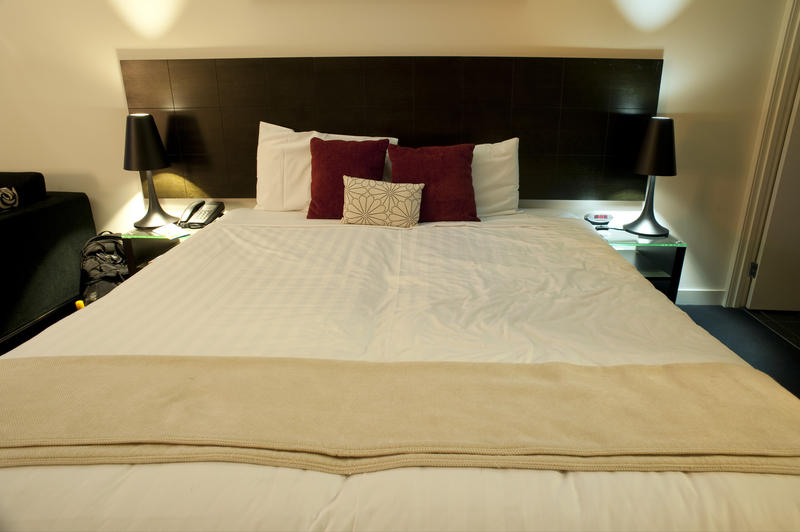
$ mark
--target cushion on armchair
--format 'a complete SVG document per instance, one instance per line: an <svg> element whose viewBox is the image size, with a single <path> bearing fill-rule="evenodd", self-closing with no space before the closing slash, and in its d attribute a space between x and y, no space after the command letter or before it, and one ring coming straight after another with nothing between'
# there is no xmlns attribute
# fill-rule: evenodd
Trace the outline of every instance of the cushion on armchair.
<svg viewBox="0 0 800 532"><path fill-rule="evenodd" d="M12 209L29 205L37 201L43 200L46 196L46 189L43 175L38 172L0 172L0 213L6 212Z"/></svg>

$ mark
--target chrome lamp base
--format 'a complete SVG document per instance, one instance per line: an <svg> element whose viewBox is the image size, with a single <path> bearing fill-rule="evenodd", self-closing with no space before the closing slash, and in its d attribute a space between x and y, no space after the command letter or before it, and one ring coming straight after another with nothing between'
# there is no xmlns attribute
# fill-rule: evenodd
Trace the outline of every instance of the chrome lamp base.
<svg viewBox="0 0 800 532"><path fill-rule="evenodd" d="M142 229L151 229L179 221L177 217L170 215L164 211L160 205L155 191L152 174L151 170L143 170L139 173L147 180L148 190L148 210L144 217L138 221L134 223L134 227Z"/></svg>
<svg viewBox="0 0 800 532"><path fill-rule="evenodd" d="M630 223L624 225L623 229L631 233L643 236L654 237L665 237L669 235L669 230L658 222L655 217L654 210L654 192L656 176L650 175L648 179L645 199L641 213L637 219Z"/></svg>

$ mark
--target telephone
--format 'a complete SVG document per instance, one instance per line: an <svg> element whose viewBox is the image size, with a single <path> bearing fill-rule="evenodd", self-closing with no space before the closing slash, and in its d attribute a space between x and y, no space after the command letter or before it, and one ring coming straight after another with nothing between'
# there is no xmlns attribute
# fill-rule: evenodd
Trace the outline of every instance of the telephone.
<svg viewBox="0 0 800 532"><path fill-rule="evenodd" d="M178 223L180 227L195 229L202 228L218 217L222 215L224 210L224 203L213 201L207 202L200 200L187 206L183 212Z"/></svg>

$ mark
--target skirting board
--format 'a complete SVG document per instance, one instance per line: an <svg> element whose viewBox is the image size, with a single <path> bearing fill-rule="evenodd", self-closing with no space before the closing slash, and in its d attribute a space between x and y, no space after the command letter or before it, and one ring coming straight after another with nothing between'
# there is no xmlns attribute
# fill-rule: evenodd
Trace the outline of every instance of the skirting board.
<svg viewBox="0 0 800 532"><path fill-rule="evenodd" d="M709 305L722 306L726 295L726 290L689 289L688 289L679 289L676 304L681 305Z"/></svg>

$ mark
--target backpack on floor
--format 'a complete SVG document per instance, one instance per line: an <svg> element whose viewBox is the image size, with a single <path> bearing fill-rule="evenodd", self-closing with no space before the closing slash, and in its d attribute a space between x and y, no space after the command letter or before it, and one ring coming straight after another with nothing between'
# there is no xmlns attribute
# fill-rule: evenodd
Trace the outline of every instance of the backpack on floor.
<svg viewBox="0 0 800 532"><path fill-rule="evenodd" d="M108 231L104 231L88 240L84 245L81 252L81 294L85 305L89 304L106 295L128 277L128 269L122 241L121 235Z"/></svg>

